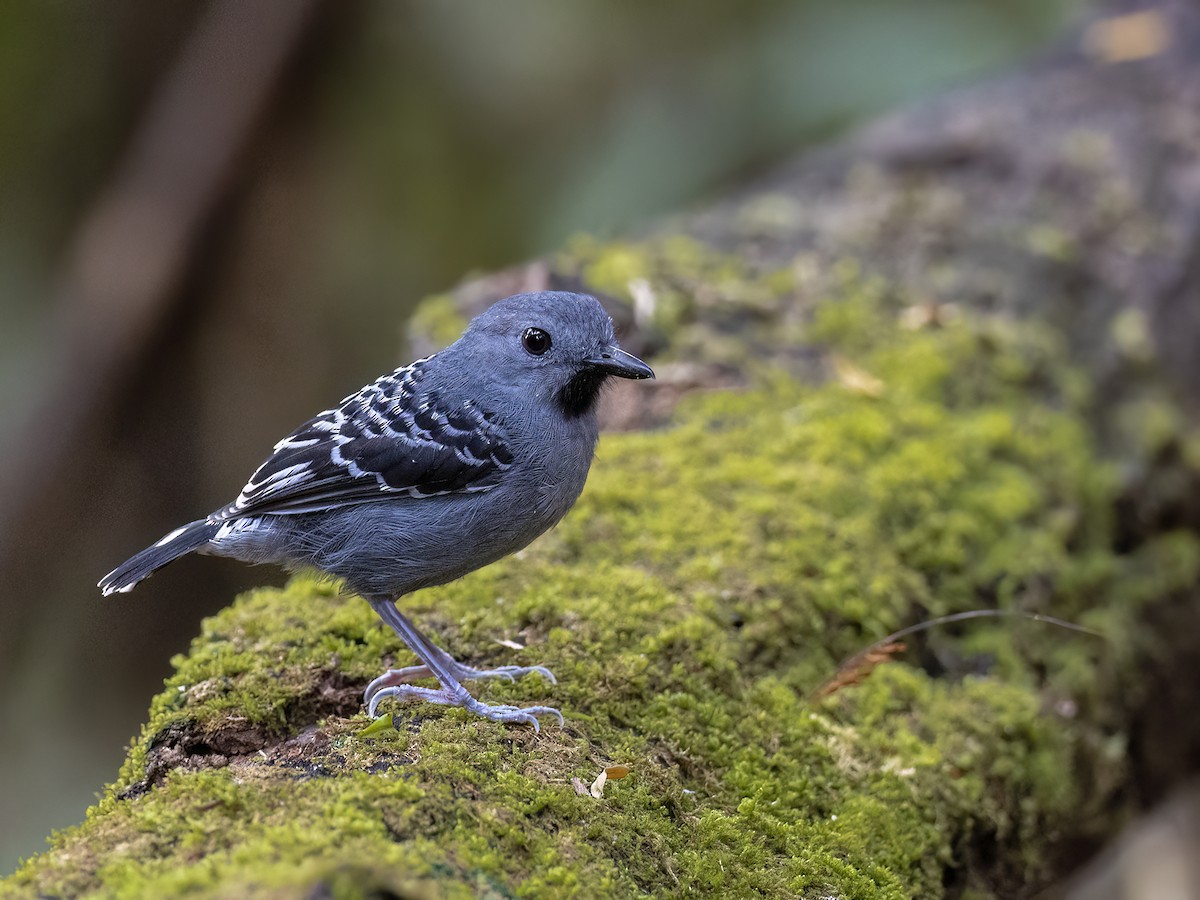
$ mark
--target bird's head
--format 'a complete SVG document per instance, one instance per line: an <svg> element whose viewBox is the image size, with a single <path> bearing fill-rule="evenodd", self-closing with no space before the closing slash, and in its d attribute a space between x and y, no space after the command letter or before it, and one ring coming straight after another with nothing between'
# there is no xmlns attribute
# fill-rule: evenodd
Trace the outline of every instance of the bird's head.
<svg viewBox="0 0 1200 900"><path fill-rule="evenodd" d="M502 384L530 394L551 399L568 418L591 413L605 384L611 376L641 380L655 377L651 367L618 347L611 319L596 299L584 294L546 291L516 295L497 302L474 319L453 350L479 369L478 374L497 384Z"/></svg>

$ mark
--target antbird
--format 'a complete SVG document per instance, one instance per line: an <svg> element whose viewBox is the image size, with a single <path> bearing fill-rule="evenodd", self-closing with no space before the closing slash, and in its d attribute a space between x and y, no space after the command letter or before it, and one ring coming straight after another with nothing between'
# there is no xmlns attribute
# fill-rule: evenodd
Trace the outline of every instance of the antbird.
<svg viewBox="0 0 1200 900"><path fill-rule="evenodd" d="M340 578L367 601L421 661L421 665L389 670L368 685L363 699L373 717L384 698L416 699L463 708L495 721L538 723L538 715L563 716L552 707L486 704L471 696L461 682L474 679L519 677L534 672L555 681L543 666L478 669L461 664L426 638L395 605L401 595L455 579L518 550L558 522L573 505L584 485L598 438L597 399L609 378L653 379L651 368L616 345L611 319L593 297L574 293L540 292L508 297L477 316L452 346L380 378L304 424L278 443L231 504L173 531L105 576L98 584L105 595L127 591L161 567L190 552L279 564L290 569L313 567ZM437 689L410 684L410 680L435 677Z"/></svg>

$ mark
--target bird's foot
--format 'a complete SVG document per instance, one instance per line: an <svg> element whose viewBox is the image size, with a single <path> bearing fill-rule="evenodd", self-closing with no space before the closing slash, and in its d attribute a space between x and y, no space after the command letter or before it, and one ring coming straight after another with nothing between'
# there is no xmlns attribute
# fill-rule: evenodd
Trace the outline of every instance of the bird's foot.
<svg viewBox="0 0 1200 900"><path fill-rule="evenodd" d="M478 680L496 678L512 681L530 674L538 674L552 684L557 684L557 679L548 668L538 665L525 667L512 665L502 666L489 669L479 669L455 663L454 673L459 680Z"/></svg>
<svg viewBox="0 0 1200 900"><path fill-rule="evenodd" d="M512 681L530 674L538 674L553 684L558 682L549 669L543 666L505 666L489 669L479 669L464 665L445 655L445 659L451 674L459 681L478 680L497 678ZM419 665L389 670L372 681L364 691L364 703L369 705L377 693L384 689L405 684L418 679L436 677L429 667L424 665Z"/></svg>
<svg viewBox="0 0 1200 900"><path fill-rule="evenodd" d="M402 700L422 700L440 705L461 707L493 721L526 723L532 725L536 733L541 730L537 716L546 715L556 717L561 727L565 722L559 710L545 706L518 707L509 705L485 703L474 698L464 690L453 691L440 688L428 688L402 683L384 686L375 691L367 702L369 715L375 717L380 703L389 696ZM398 672L405 670L392 670Z"/></svg>
<svg viewBox="0 0 1200 900"><path fill-rule="evenodd" d="M367 598L375 610L417 656L424 665L391 670L373 681L367 688L364 697L370 715L374 717L381 701L389 697L401 700L417 699L441 705L457 706L494 721L527 723L539 730L538 715L556 716L561 726L564 719L558 710L543 706L518 707L483 703L471 696L461 683L464 679L505 678L510 680L536 671L554 683L554 676L544 667L505 666L494 669L475 669L458 663L447 653L429 642L396 607L393 598L378 596ZM432 676L440 683L436 689L408 684L412 679Z"/></svg>

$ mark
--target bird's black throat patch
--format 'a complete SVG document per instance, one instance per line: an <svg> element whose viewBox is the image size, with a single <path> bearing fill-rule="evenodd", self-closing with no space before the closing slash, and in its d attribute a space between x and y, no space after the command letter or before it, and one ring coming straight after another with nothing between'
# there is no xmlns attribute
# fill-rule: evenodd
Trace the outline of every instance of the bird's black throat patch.
<svg viewBox="0 0 1200 900"><path fill-rule="evenodd" d="M579 369L559 391L556 399L564 414L569 418L574 418L588 413L593 410L601 392L609 376L608 373L590 367Z"/></svg>

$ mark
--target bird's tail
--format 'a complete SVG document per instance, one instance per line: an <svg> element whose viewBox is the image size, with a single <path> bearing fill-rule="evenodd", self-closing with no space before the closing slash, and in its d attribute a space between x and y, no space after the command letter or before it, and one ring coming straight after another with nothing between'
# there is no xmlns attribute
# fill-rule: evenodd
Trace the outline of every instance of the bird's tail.
<svg viewBox="0 0 1200 900"><path fill-rule="evenodd" d="M171 532L152 545L133 556L101 579L98 584L104 596L119 592L128 592L138 583L160 568L203 545L215 536L220 526L202 519L183 526Z"/></svg>

